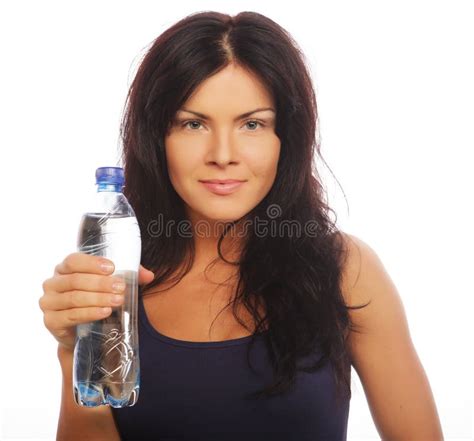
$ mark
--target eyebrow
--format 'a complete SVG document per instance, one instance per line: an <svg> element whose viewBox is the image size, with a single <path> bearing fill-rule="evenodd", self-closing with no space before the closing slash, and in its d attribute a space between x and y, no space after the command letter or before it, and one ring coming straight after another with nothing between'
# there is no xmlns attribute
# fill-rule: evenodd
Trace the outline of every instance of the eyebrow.
<svg viewBox="0 0 474 441"><path fill-rule="evenodd" d="M246 112L238 116L233 120L235 121L247 117L257 112L259 112L269 110L275 113L276 113L274 109L270 107L266 107L264 108L258 108L248 112ZM194 114L194 115L198 116L203 119L207 120L211 119L210 117L199 112L194 111L183 108L182 108L177 111L182 111Z"/></svg>

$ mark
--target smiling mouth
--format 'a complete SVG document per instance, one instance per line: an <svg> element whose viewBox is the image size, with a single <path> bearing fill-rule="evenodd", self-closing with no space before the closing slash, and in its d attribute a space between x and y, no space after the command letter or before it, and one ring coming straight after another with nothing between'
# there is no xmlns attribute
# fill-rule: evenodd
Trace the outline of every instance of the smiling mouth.
<svg viewBox="0 0 474 441"><path fill-rule="evenodd" d="M206 180L200 180L200 182L214 183L223 184L232 183L243 182L243 180L235 179L208 179Z"/></svg>
<svg viewBox="0 0 474 441"><path fill-rule="evenodd" d="M246 181L228 180L230 181L200 181L208 190L215 194L220 195L227 195L232 193L239 189Z"/></svg>

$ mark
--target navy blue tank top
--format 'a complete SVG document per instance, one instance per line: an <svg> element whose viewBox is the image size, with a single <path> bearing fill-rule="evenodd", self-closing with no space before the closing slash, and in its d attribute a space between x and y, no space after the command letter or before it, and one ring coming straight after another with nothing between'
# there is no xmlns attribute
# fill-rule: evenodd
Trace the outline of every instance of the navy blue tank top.
<svg viewBox="0 0 474 441"><path fill-rule="evenodd" d="M264 341L265 331L258 333L250 353L251 365L257 372L250 369L247 360L247 348L252 336L216 342L195 342L174 339L159 333L148 320L141 295L139 293L138 316L140 374L140 386L138 402L132 407L111 408L122 441L175 441L179 440L196 441L266 440L337 441L346 440L349 408L349 399L340 404L336 402L334 381L330 362L314 373L297 372L296 381L290 392L269 398L248 399L245 395L260 389L272 380L272 370Z"/></svg>

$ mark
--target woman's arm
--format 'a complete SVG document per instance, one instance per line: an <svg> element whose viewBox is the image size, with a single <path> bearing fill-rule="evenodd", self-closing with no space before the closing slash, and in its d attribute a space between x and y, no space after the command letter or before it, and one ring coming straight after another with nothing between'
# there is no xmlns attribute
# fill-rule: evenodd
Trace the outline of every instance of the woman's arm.
<svg viewBox="0 0 474 441"><path fill-rule="evenodd" d="M345 234L349 251L349 257L343 275L342 289L346 298L346 303L352 306L362 304L371 299L370 305L358 310L349 310L354 323L360 327L360 333L351 332L349 343L352 363L361 381L376 428L383 440L396 441L436 441L444 439L439 418L429 382L412 342L404 309L401 299L394 284L376 253L364 242L353 235Z"/></svg>
<svg viewBox="0 0 474 441"><path fill-rule="evenodd" d="M62 397L56 437L56 441L73 441L77 440L100 441L120 441L120 436L114 422L112 412L110 406L86 407L77 405L73 396L72 380L73 358L73 353L70 351L58 346L58 358L60 362L63 377L62 384Z"/></svg>

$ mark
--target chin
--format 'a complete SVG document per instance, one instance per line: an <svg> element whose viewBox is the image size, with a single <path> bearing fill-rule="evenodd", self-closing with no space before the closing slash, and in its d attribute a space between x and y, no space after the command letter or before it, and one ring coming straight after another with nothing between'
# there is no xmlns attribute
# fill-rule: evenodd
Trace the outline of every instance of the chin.
<svg viewBox="0 0 474 441"><path fill-rule="evenodd" d="M231 222L236 220L243 216L246 213L236 212L231 212L227 211L221 213L217 211L213 211L215 212L203 213L203 218L212 221Z"/></svg>
<svg viewBox="0 0 474 441"><path fill-rule="evenodd" d="M201 223L206 221L213 222L219 221L222 222L231 222L239 219L247 213L248 211L240 209L239 210L233 209L213 209L209 206L204 210L200 210L193 207L193 211L197 214L197 218L201 221Z"/></svg>

